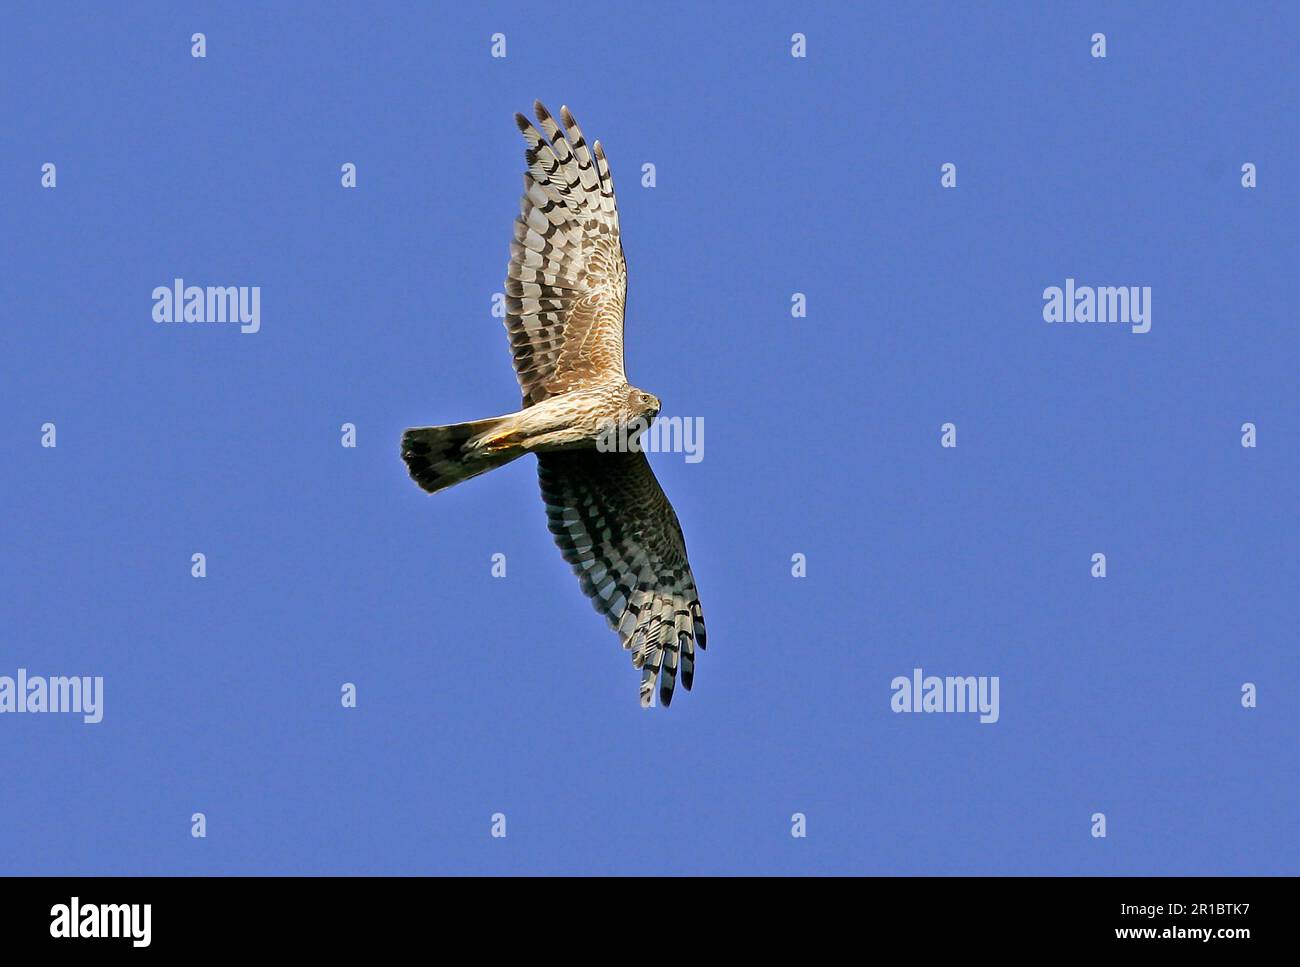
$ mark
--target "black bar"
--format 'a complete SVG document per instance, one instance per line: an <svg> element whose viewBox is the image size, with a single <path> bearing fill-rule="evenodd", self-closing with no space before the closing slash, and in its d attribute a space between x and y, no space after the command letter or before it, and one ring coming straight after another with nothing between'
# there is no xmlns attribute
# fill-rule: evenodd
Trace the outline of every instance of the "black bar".
<svg viewBox="0 0 1300 967"><path fill-rule="evenodd" d="M998 951L1167 951L1177 956L1199 949L1230 956L1262 942L1283 943L1292 927L1281 922L1296 887L1292 878L696 878L707 882L619 879L599 883L583 878L198 878L194 877L100 878L1 878L0 929L7 951L69 952L94 955L111 948L134 955L250 953L269 941L324 955L394 949L414 940L442 945L457 938L495 946L536 939L539 949L556 944L584 946L614 929L626 930L630 950L661 929L683 943L694 930L716 940L790 937L821 942L843 934L865 949L903 941L925 951L966 949L976 956ZM116 937L69 936L91 931L120 934Z"/></svg>

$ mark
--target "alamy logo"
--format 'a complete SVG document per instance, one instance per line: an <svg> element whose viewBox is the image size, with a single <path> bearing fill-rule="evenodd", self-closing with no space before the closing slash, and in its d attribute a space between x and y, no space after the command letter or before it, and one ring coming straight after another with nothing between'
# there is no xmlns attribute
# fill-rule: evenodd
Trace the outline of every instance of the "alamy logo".
<svg viewBox="0 0 1300 967"><path fill-rule="evenodd" d="M54 677L28 676L26 668L19 668L16 677L0 676L0 712L33 713L45 712L82 714L84 723L97 725L103 718L103 677Z"/></svg>
<svg viewBox="0 0 1300 967"><path fill-rule="evenodd" d="M666 417L658 416L647 426L646 418L636 417L626 423L611 426L596 437L596 449L601 452L684 453L686 463L699 463L703 460L704 430L703 417Z"/></svg>
<svg viewBox="0 0 1300 967"><path fill-rule="evenodd" d="M1073 278L1067 278L1064 289L1054 286L1043 289L1044 306L1042 311L1043 319L1050 323L1115 323L1131 325L1133 333L1147 333L1151 327L1152 292L1150 286L1105 286L1101 287L1077 286Z"/></svg>
<svg viewBox="0 0 1300 967"><path fill-rule="evenodd" d="M189 323L239 323L242 333L257 333L260 328L260 286L186 286L182 278L174 278L172 286L159 286L152 291L153 307L152 317L156 323L184 322Z"/></svg>
<svg viewBox="0 0 1300 967"><path fill-rule="evenodd" d="M82 904L75 895L68 904L57 904L51 908L50 936L56 938L102 938L131 939L133 947L148 947L151 942L151 904Z"/></svg>
<svg viewBox="0 0 1300 967"><path fill-rule="evenodd" d="M914 668L911 677L899 676L892 680L891 687L894 693L891 699L891 708L895 713L916 712L980 713L980 723L985 724L997 723L1000 716L1000 681L998 676L950 676L943 678L936 676L923 676L922 668Z"/></svg>

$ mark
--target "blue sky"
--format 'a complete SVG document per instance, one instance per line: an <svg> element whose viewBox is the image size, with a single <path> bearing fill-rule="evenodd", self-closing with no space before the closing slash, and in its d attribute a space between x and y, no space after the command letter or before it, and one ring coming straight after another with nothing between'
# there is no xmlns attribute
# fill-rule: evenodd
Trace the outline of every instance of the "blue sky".
<svg viewBox="0 0 1300 967"><path fill-rule="evenodd" d="M0 714L0 873L1297 873L1296 363L1295 8L1265 4L1247 15L1204 5L716 5L579 5L135 5L90 11L55 3L4 14L0 53L5 128L0 156L0 394L3 473L0 674L104 676L104 719ZM430 498L409 482L396 450L404 427L494 416L519 403L503 328L489 310L504 276L524 161L512 115L537 99L570 106L613 165L628 264L627 373L674 414L704 419L704 460L659 453L652 462L683 523L711 634L691 692L650 713L637 707L637 675L550 542L531 457ZM261 330L155 325L150 292L179 276L192 284L261 286ZM1042 290L1065 282L1152 287L1152 331L1044 322ZM891 712L891 680L920 666L928 675L999 676L1001 718ZM341 708L341 683L357 684L358 708ZM358 188L340 187L342 163L357 165ZM190 57L192 32L206 33L207 58ZM940 165L957 165L957 188L940 187ZM1239 445L1244 421L1257 424L1258 447ZM192 553L207 555L207 578L190 577ZM792 33L806 34L808 57L790 57ZM1095 31L1107 34L1107 58L1089 56ZM57 188L40 187L43 163L57 164ZM943 423L957 425L958 447L939 446ZM357 447L339 446L343 422L357 426ZM206 814L207 838L191 837L192 813ZM57 425L57 448L40 446L43 423ZM491 577L492 554L506 554L507 578Z"/></svg>

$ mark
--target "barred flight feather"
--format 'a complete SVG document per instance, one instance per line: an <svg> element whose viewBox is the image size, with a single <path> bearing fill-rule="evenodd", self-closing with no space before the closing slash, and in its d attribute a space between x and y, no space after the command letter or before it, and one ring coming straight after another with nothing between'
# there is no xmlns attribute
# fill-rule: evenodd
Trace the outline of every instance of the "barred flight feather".
<svg viewBox="0 0 1300 967"><path fill-rule="evenodd" d="M612 182L603 150L597 142L594 157L567 106L560 111L563 128L539 101L533 105L541 131L520 113L515 119L527 145L524 185L506 279L506 325L525 408L593 380L624 380L622 333L626 286L626 272Z"/></svg>
<svg viewBox="0 0 1300 967"><path fill-rule="evenodd" d="M548 516L548 528L596 610L603 614L631 655L634 666L642 669L641 702L650 705L657 679L661 704L671 703L680 664L682 684L689 691L693 684L695 646L705 646L704 619L678 519L643 453L602 452L592 448L538 454L540 485Z"/></svg>

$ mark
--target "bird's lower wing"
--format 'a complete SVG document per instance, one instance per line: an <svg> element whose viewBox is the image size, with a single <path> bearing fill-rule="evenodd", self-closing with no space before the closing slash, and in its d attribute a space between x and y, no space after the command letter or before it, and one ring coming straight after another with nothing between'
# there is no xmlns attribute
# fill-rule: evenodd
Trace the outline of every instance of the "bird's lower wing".
<svg viewBox="0 0 1300 967"><path fill-rule="evenodd" d="M634 666L642 669L641 705L652 705L655 681L659 679L659 697L665 706L671 702L679 664L684 688L692 688L696 643L702 650L706 644L704 620L680 525L644 454L583 449L539 454L539 477L550 529L562 553L577 574L583 590L617 632L624 647L631 651Z"/></svg>

